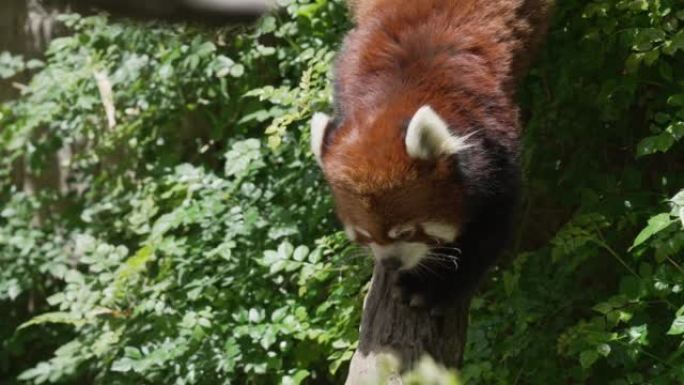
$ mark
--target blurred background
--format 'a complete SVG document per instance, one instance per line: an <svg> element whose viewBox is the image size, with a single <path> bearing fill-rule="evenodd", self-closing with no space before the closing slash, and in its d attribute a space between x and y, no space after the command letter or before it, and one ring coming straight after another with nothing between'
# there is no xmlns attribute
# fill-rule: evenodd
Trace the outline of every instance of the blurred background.
<svg viewBox="0 0 684 385"><path fill-rule="evenodd" d="M372 269L366 252L348 244L335 221L328 191L309 151L308 120L314 111L330 110L330 67L345 32L353 25L342 0L280 0L276 9L263 2L248 12L229 13L171 4L160 14L151 1L102 13L89 5L35 0L5 0L0 7L0 384L341 384L356 344L362 298ZM559 2L546 45L518 94L525 126L525 196L515 239L508 253L474 301L465 363L460 376L466 384L684 384L684 358L681 347L684 330L684 156L684 3L677 0L658 1L570 0Z"/></svg>

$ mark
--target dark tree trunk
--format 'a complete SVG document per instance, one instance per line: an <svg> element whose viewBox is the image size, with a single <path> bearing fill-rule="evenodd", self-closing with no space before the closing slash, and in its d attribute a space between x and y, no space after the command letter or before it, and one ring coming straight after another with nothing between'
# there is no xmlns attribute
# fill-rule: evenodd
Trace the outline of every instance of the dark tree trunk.
<svg viewBox="0 0 684 385"><path fill-rule="evenodd" d="M353 357L346 385L360 385L368 383L376 383L378 373L387 370L387 365L398 364L390 369L391 376L388 384L401 385L400 372L410 369L418 360L427 355L448 369L458 369L462 361L466 337L470 299L454 303L441 316L433 316L426 309L408 307L393 298L392 275L380 267L376 266L371 287L365 302L358 350Z"/></svg>
<svg viewBox="0 0 684 385"><path fill-rule="evenodd" d="M58 32L58 25L56 18L59 13L66 10L64 3L56 0L3 0L7 3L3 5L0 14L0 52L8 51L14 55L22 55L25 59L34 58L40 58L50 42ZM50 167L39 176L33 175L25 166L23 158L16 162L13 174L13 183L27 193L32 194L39 190L46 188L58 190L64 192L65 188L66 175L63 171L61 166L69 155L68 149L64 148L53 155L53 161L47 163ZM20 90L31 78L31 73L25 72L10 79L0 81L0 102L16 98L20 95Z"/></svg>
<svg viewBox="0 0 684 385"><path fill-rule="evenodd" d="M2 7L0 14L0 52L7 51L14 53L21 53L25 52L27 39L25 31L25 25L27 18L27 0L4 0L7 2ZM18 91L12 85L11 81L5 80L0 80L0 101L6 100L18 96Z"/></svg>
<svg viewBox="0 0 684 385"><path fill-rule="evenodd" d="M0 14L0 52L6 51L29 58L40 57L51 40L57 33L56 15L67 8L62 2L56 1L26 0L4 0ZM17 95L17 91L9 82L3 81L0 85L0 101ZM17 79L11 79L16 82L28 79L26 75Z"/></svg>

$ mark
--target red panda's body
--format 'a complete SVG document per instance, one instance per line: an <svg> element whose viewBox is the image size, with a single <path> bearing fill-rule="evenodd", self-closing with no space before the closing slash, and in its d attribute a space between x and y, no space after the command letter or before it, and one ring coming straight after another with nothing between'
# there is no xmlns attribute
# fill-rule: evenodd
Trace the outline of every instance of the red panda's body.
<svg viewBox="0 0 684 385"><path fill-rule="evenodd" d="M513 102L514 84L529 61L531 49L541 36L550 6L547 0L359 0L352 3L357 25L347 36L336 66L335 122L322 115L314 117L312 145L335 195L338 213L352 239L369 245L378 259L389 266L401 269L399 283L409 296L417 292L431 297L473 289L499 253L508 235L519 187L518 152L519 129L517 108ZM421 267L435 275L421 280Z"/></svg>

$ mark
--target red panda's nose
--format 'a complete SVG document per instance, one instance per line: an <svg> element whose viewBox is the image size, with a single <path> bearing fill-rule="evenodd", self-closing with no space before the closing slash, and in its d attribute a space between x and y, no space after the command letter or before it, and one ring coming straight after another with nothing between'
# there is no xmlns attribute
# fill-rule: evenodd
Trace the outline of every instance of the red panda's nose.
<svg viewBox="0 0 684 385"><path fill-rule="evenodd" d="M381 263L384 268L390 271L398 270L401 266L402 264L401 260L398 257L392 256L381 259Z"/></svg>

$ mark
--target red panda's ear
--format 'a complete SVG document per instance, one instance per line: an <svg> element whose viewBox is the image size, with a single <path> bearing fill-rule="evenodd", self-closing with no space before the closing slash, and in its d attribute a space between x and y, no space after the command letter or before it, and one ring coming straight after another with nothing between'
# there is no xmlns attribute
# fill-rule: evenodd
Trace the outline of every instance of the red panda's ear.
<svg viewBox="0 0 684 385"><path fill-rule="evenodd" d="M407 151L412 158L424 160L434 160L440 157L453 155L461 151L470 147L467 143L468 136L461 137L452 133L447 124L430 106L423 106L415 114L409 124L406 134L405 142Z"/></svg>
<svg viewBox="0 0 684 385"><path fill-rule="evenodd" d="M322 158L325 135L328 128L331 120L329 116L323 113L314 113L311 123L311 150L320 166L324 165L322 164Z"/></svg>

